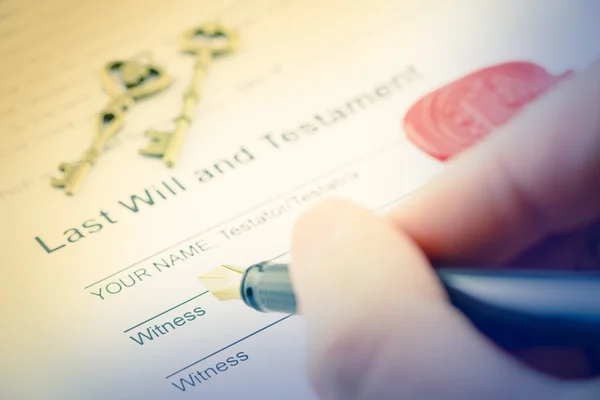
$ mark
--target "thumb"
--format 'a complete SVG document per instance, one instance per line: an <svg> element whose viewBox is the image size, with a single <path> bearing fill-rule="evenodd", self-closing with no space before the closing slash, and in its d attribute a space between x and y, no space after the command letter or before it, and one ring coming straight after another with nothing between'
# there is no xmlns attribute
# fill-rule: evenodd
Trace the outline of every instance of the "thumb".
<svg viewBox="0 0 600 400"><path fill-rule="evenodd" d="M299 220L294 231L291 271L300 311L306 317L309 349L308 363L310 380L320 399L423 398L469 399L541 398L552 399L564 398L566 389L555 380L532 371L514 361L480 335L461 314L446 302L444 292L424 255L389 219L380 218L357 206L342 201L330 200L312 209Z"/></svg>

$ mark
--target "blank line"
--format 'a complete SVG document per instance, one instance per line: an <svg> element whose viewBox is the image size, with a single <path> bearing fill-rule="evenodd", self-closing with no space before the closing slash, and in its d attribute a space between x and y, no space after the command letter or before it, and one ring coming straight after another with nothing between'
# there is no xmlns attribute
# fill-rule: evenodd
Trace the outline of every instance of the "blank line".
<svg viewBox="0 0 600 400"><path fill-rule="evenodd" d="M112 277L154 257L195 237L200 236L214 230L219 227L239 218L260 208L278 199L292 194L300 189L326 177L333 174L338 171L365 160L382 151L387 150L392 146L398 142L394 140L358 158L340 165L317 177L297 186L290 190L278 195L258 204L247 210L218 223L209 228L203 230L175 243L124 268L95 282L84 287L85 290Z"/></svg>
<svg viewBox="0 0 600 400"><path fill-rule="evenodd" d="M272 259L267 260L267 262L271 262L284 256L290 253L289 249L288 251L283 252L280 254L276 256L271 258Z"/></svg>
<svg viewBox="0 0 600 400"><path fill-rule="evenodd" d="M386 208L390 206L394 205L401 200L413 193L414 192L409 192L391 201L389 201L385 203L384 204L372 209L373 212L376 212Z"/></svg>
<svg viewBox="0 0 600 400"><path fill-rule="evenodd" d="M173 307L169 308L169 309L158 314L134 326L124 331L124 333L126 333L156 318L177 308L201 296L209 292L208 290L195 296Z"/></svg>
<svg viewBox="0 0 600 400"><path fill-rule="evenodd" d="M224 347L201 359L165 377L165 379L168 379L175 375L213 356L241 342L255 335L292 316L293 315L288 315L256 331L232 343L225 347Z"/></svg>

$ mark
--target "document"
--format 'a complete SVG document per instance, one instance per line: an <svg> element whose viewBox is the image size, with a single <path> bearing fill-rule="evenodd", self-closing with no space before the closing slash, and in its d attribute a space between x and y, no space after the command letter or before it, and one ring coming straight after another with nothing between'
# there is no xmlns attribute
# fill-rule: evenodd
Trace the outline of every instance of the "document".
<svg viewBox="0 0 600 400"><path fill-rule="evenodd" d="M297 218L311 206L328 197L342 197L383 213L443 171L449 159L507 122L537 98L600 57L599 29L600 4L594 1L512 0L503 2L470 0L386 1L305 1L271 0L202 2L190 1L37 1L1 0L0 5L0 131L0 246L2 250L0 372L0 399L316 399L307 380L303 317L255 312L238 301L218 301L197 278L222 263L244 267L270 259L289 261L290 235ZM75 161L94 135L94 115L109 101L99 82L100 69L107 61L148 54L175 78L167 90L133 105L123 126L84 181L80 192L71 197L49 184L60 163ZM214 19L240 30L240 51L213 62L177 166L173 168L137 152L148 143L143 131L171 129L192 72L193 57L178 51L180 32Z"/></svg>

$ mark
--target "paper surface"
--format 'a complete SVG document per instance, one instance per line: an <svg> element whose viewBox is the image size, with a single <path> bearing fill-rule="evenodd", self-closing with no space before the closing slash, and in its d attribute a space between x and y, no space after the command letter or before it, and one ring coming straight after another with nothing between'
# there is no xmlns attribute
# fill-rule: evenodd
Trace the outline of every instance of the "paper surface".
<svg viewBox="0 0 600 400"><path fill-rule="evenodd" d="M137 399L219 398L314 399L306 378L304 327L301 317L257 313L236 301L218 302L196 278L222 263L245 266L279 256L286 261L291 228L301 212L327 196L343 197L380 211L396 203L442 171L445 164L422 149L402 130L406 111L427 94L478 69L511 61L529 61L556 75L586 67L599 55L597 2L524 1L492 2L466 1L250 1L197 2L193 1L47 2L0 0L0 132L0 207L2 262L2 362L0 398ZM80 194L70 198L48 184L60 161L73 161L91 140L93 115L108 101L96 78L103 62L148 51L177 78L170 90L133 108L125 127L86 180ZM191 59L177 52L177 33L213 17L239 28L244 43L239 53L215 62L178 166L170 171L159 160L143 158L136 151L145 144L144 129L169 127L191 70Z"/></svg>

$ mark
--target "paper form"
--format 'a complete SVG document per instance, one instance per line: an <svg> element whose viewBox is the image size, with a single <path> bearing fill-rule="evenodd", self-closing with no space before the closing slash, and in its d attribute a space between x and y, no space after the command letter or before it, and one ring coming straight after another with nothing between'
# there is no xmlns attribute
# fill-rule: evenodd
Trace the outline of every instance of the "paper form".
<svg viewBox="0 0 600 400"><path fill-rule="evenodd" d="M316 1L187 2L73 2L40 3L3 0L0 7L4 37L0 45L2 80L0 87L0 109L3 139L0 149L0 207L2 262L2 353L1 398L90 399L267 398L314 399L306 378L304 327L302 317L257 313L238 302L217 302L196 277L222 263L245 266L270 258L288 258L290 233L297 216L319 200L329 196L347 197L374 210L386 210L442 171L445 165L408 140L401 127L404 114L421 96L476 69L512 60L533 61L555 74L586 67L600 54L600 43L589 38L598 36L596 2L522 1L497 2L457 1L401 2L371 1ZM60 162L75 158L92 137L92 116L107 100L96 79L102 62L149 49L178 79L166 93L134 107L116 143L94 168L80 194L70 198L49 186L48 177ZM191 61L176 52L177 33L209 17L217 17L240 28L244 49L214 66L178 167L168 171L161 162L136 155L145 129L166 127L177 110ZM91 18L84 28L70 13ZM56 46L41 45L45 34ZM72 31L61 28L72 23Z"/></svg>

